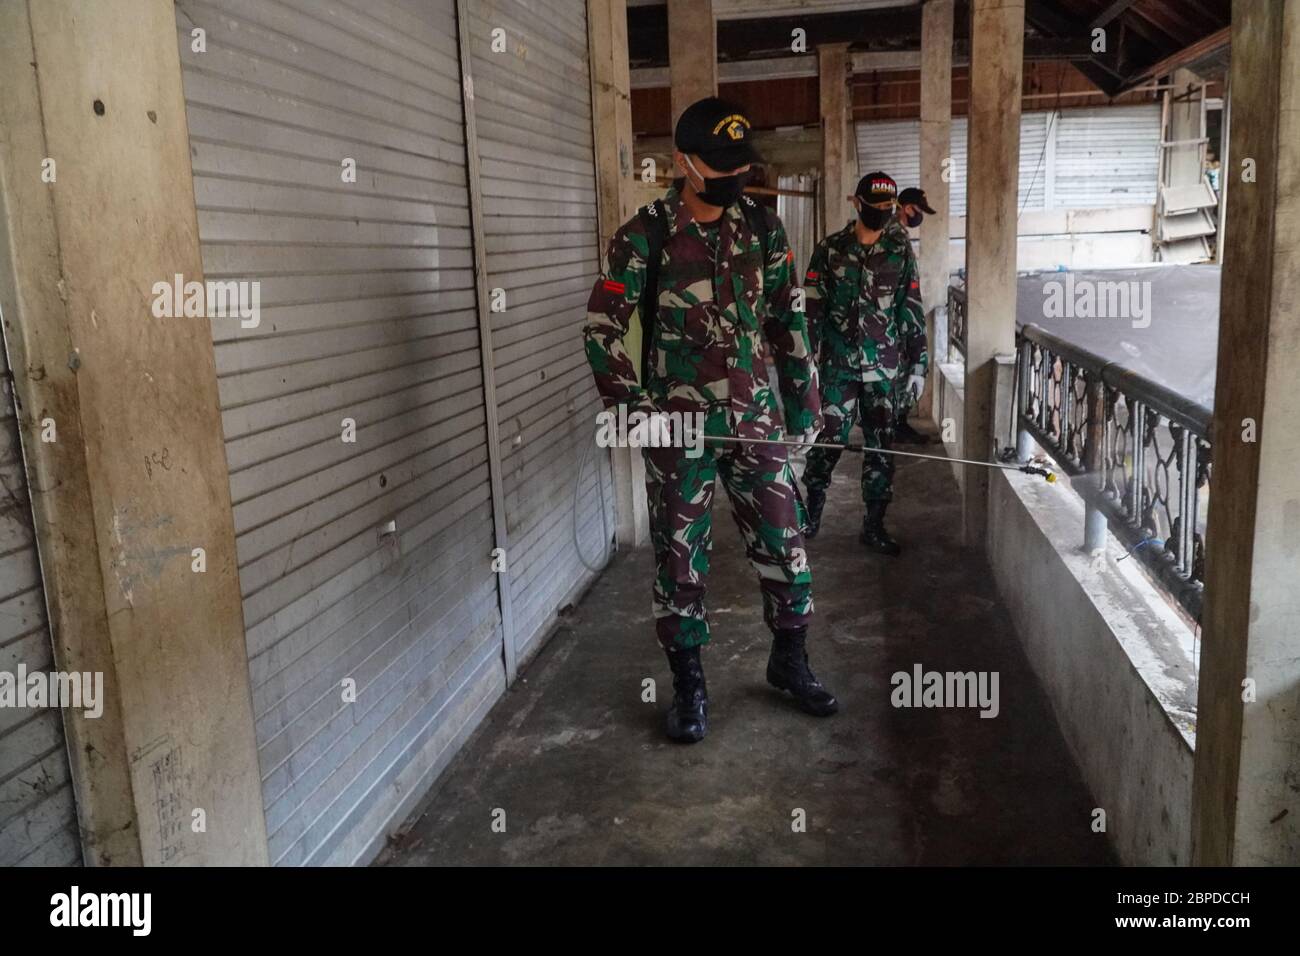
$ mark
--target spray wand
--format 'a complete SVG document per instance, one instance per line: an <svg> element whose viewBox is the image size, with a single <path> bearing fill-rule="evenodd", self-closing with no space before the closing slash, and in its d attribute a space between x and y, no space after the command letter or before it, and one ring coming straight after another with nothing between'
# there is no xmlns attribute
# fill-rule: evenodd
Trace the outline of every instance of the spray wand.
<svg viewBox="0 0 1300 956"><path fill-rule="evenodd" d="M806 449L815 447L861 454L880 454L914 458L947 463L955 463L986 468L1017 471L1042 477L1049 483L1056 483L1057 475L1046 468L1031 464L1021 464L981 461L881 448L868 448L863 445L850 443L840 444L817 442L811 443L777 439L744 439L726 436L706 436L704 441L734 444L761 444L782 446L794 449Z"/></svg>

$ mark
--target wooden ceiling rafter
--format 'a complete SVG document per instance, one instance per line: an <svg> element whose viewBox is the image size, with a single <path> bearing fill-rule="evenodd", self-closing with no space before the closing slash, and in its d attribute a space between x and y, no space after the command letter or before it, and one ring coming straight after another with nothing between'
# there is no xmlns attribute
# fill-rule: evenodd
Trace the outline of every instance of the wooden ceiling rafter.
<svg viewBox="0 0 1300 956"><path fill-rule="evenodd" d="M1196 46L1228 24L1229 0L1043 0L1026 0L1026 58L1067 60L1101 92L1112 98L1150 79L1154 67ZM916 5L854 11L718 21L718 61L727 62L795 55L789 51L791 30L803 28L810 52L820 43L849 42L855 52L917 51L920 43L920 7ZM667 63L667 14L665 5L629 6L629 54L633 67L664 67ZM957 0L953 37L958 46L968 40L970 0ZM1094 29L1105 29L1108 49L1100 53L1091 50Z"/></svg>

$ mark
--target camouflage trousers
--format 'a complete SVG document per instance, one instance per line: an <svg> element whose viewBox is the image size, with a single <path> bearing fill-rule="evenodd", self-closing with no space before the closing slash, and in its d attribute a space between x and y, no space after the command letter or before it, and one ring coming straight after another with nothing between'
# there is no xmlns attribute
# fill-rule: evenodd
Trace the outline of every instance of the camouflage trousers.
<svg viewBox="0 0 1300 956"><path fill-rule="evenodd" d="M794 485L794 476L784 448L758 445L706 446L701 458L687 459L683 449L648 449L644 450L651 536L658 568L652 593L657 637L662 647L704 645L710 638L705 602L712 538L712 510L716 481L720 478L761 589L765 622L770 629L806 626L813 612L810 572L801 531L807 519Z"/></svg>
<svg viewBox="0 0 1300 956"><path fill-rule="evenodd" d="M843 444L848 441L853 424L861 423L866 448L889 448L893 442L896 414L894 385L886 381L849 383L824 382L821 391L824 427L818 438L819 442ZM864 502L891 500L894 468L893 455L863 454L861 486ZM824 488L830 484L833 471L842 452L823 448L813 448L808 451L803 483L810 489Z"/></svg>

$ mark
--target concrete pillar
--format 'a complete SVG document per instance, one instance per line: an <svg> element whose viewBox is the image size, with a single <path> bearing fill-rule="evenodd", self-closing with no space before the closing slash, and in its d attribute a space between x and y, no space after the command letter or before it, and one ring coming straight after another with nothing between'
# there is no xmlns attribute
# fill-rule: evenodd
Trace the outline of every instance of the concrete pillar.
<svg viewBox="0 0 1300 956"><path fill-rule="evenodd" d="M169 0L44 0L0 3L0 266L0 303L15 385L56 663L60 671L102 671L106 709L97 720L64 711L86 861L95 864L266 864L267 850L229 488L210 327L206 318L154 318L154 283L203 279L173 3ZM195 571L196 548L204 549L205 570ZM53 160L53 182L41 179Z"/></svg>
<svg viewBox="0 0 1300 956"><path fill-rule="evenodd" d="M1024 4L1015 0L971 0L971 84L968 133L967 204L967 234L979 240L966 242L967 296L967 340L964 403L963 446L966 458L988 459L995 453L997 358L1014 353L1016 290L1017 200L1024 29ZM973 468L967 471L964 489L963 538L968 546L983 546L987 520L989 477L987 469Z"/></svg>
<svg viewBox="0 0 1300 956"><path fill-rule="evenodd" d="M1232 8L1232 154L1236 166L1224 174L1240 177L1244 157L1256 161L1254 182L1233 181L1224 254L1213 441L1214 466L1209 517L1192 814L1194 862L1201 865L1275 865L1300 863L1300 630L1300 594L1294 585L1300 552L1300 388L1295 369L1300 362L1300 275L1294 267L1300 255L1300 3L1268 0L1237 0Z"/></svg>
<svg viewBox="0 0 1300 956"><path fill-rule="evenodd" d="M847 199L856 184L856 179L846 186L847 169L856 167L856 160L850 161L850 156L856 157L856 150L847 133L846 115L849 111L849 92L847 84L849 65L849 43L838 43L818 46L820 114L821 119L823 154L822 166L823 232L828 234L842 227L852 216Z"/></svg>
<svg viewBox="0 0 1300 956"><path fill-rule="evenodd" d="M597 188L599 241L602 255L616 229L635 214L633 148L627 32L626 0L587 0ZM645 486L644 462L638 449L614 448L609 452L615 493L616 535L620 546L634 547L648 540L648 510Z"/></svg>
<svg viewBox="0 0 1300 956"><path fill-rule="evenodd" d="M955 0L932 0L922 8L921 86L920 101L920 157L921 183L901 186L916 185L925 190L935 214L926 216L920 228L920 279L932 360L929 383L919 405L918 414L927 419L933 416L934 384L937 380L934 317L934 307L946 304L949 269L950 187L944 176L944 160L951 156L953 12Z"/></svg>
<svg viewBox="0 0 1300 956"><path fill-rule="evenodd" d="M713 16L711 0L668 0L670 98L673 126L686 107L697 100L717 94L716 23Z"/></svg>
<svg viewBox="0 0 1300 956"><path fill-rule="evenodd" d="M845 137L844 160L842 165L841 196L846 197L853 195L863 171L859 169L857 146L856 125L853 114L851 88L846 85L844 116ZM848 218L854 215L846 199L842 206L844 218ZM846 75L846 82L851 73L851 69Z"/></svg>

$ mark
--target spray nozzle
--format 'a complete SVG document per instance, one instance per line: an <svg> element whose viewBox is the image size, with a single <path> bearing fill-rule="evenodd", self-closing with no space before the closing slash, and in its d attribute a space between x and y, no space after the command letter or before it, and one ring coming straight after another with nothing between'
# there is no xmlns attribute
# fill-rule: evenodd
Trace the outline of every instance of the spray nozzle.
<svg viewBox="0 0 1300 956"><path fill-rule="evenodd" d="M1057 479L1056 474L1045 468L1039 467L1032 465L1024 465L1019 470L1024 473L1041 476L1049 483L1055 483Z"/></svg>

